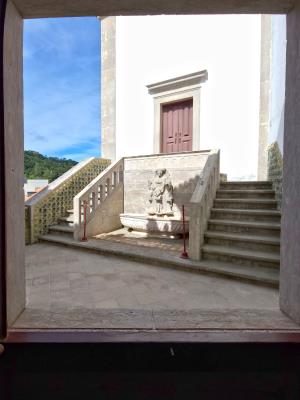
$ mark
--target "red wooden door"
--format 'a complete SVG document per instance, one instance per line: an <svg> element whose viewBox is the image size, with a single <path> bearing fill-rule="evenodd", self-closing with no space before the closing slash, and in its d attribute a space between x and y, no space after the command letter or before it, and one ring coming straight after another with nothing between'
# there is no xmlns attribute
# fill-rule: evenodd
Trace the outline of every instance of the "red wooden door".
<svg viewBox="0 0 300 400"><path fill-rule="evenodd" d="M162 125L161 148L161 153L170 153L188 151L192 150L193 115L193 99L189 99L183 101L162 105Z"/></svg>

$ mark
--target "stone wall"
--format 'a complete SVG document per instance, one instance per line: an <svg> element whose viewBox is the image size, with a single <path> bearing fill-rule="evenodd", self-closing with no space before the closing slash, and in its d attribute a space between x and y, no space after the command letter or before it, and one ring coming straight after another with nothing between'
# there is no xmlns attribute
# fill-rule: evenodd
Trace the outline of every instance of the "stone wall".
<svg viewBox="0 0 300 400"><path fill-rule="evenodd" d="M101 91L102 95L101 102L101 153L102 157L109 159L114 162L116 158L116 43L115 39L116 31L116 17L106 17L101 19Z"/></svg>
<svg viewBox="0 0 300 400"><path fill-rule="evenodd" d="M149 193L148 182L152 180L157 169L165 168L169 172L174 190L173 192L174 200L173 211L176 216L181 216L181 206L184 204L187 208L187 215L189 212L189 203L198 181L201 175L208 156L208 152L193 152L189 153L143 156L139 157L125 158L124 163L124 213L146 214L149 206Z"/></svg>
<svg viewBox="0 0 300 400"><path fill-rule="evenodd" d="M11 0L7 1L4 35L4 95L5 129L5 170L6 222L6 251L7 263L6 267L7 285L7 318L8 326L10 326L25 307L25 264L24 217L24 192L23 188L24 180L24 140L23 133L24 129L23 124L23 83L22 72L23 62L22 58L23 34L23 20Z"/></svg>
<svg viewBox="0 0 300 400"><path fill-rule="evenodd" d="M278 202L278 208L281 209L282 197L282 182L283 164L283 160L282 155L277 142L273 142L268 148L268 180L272 181L274 189L276 193L276 198Z"/></svg>
<svg viewBox="0 0 300 400"><path fill-rule="evenodd" d="M294 9L287 16L287 50L286 89L284 131L284 146L283 157L284 161L283 180L283 184L284 190L282 204L281 233L280 287L280 309L300 324L300 243L299 239L300 235L300 215L299 211L300 197L300 176L299 171L300 149L300 81L299 77L300 65L300 53L299 49L300 39L300 0L296 0Z"/></svg>
<svg viewBox="0 0 300 400"><path fill-rule="evenodd" d="M28 245L30 244L31 240L30 220L30 208L26 206L25 207L25 244Z"/></svg>
<svg viewBox="0 0 300 400"><path fill-rule="evenodd" d="M123 199L124 195L123 184L120 184L109 196L103 203L95 212L95 216L89 221L86 227L86 231L87 237L91 237L103 233L111 232L118 229L122 227L120 219L120 214L124 211ZM83 235L83 226L82 226L77 238L80 239Z"/></svg>
<svg viewBox="0 0 300 400"><path fill-rule="evenodd" d="M271 72L270 68L271 62L272 29L272 15L261 15L261 43L260 76L260 100L259 123L259 132L258 155L258 167L257 176L258 180L265 180L267 175L268 156L267 152L268 142L268 138L270 115L270 76Z"/></svg>

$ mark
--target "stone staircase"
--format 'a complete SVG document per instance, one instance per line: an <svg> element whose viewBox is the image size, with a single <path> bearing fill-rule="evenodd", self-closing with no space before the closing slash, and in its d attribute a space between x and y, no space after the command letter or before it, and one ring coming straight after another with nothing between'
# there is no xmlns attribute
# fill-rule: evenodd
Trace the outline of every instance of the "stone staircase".
<svg viewBox="0 0 300 400"><path fill-rule="evenodd" d="M279 280L280 252L280 221L281 215L277 208L277 203L271 181L256 181L254 182L226 182L221 184L216 196L204 238L203 253L203 261L207 266L211 265L222 270L232 271L233 274L249 280L256 280L261 283L269 283L274 286L278 286Z"/></svg>
<svg viewBox="0 0 300 400"><path fill-rule="evenodd" d="M43 240L50 241L59 241L60 237L60 236L64 236L70 239L73 239L74 229L74 213L73 209L67 211L67 215L65 217L61 217L59 220L58 224L50 226L48 235L44 235L41 239Z"/></svg>
<svg viewBox="0 0 300 400"><path fill-rule="evenodd" d="M208 226L204 236L204 242L201 261L183 260L176 256L172 258L169 254L165 256L143 251L138 248L130 250L108 246L107 242L90 240L84 243L73 240L74 226L74 217L73 210L69 210L65 217L60 218L59 223L50 227L48 234L40 237L41 241L94 251L104 254L110 254L151 264L161 265L206 273L210 273L269 286L278 287L279 283L280 249L280 227L281 213L277 209L277 203L271 181L256 181L254 182L229 182L221 183L208 221Z"/></svg>

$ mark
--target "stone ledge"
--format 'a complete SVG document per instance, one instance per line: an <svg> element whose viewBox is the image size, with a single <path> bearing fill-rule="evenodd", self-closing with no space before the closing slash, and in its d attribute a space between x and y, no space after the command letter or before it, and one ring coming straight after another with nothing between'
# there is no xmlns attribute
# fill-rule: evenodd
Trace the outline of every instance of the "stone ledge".
<svg viewBox="0 0 300 400"><path fill-rule="evenodd" d="M159 329L172 330L180 329L193 330L222 329L234 330L238 329L257 330L272 330L276 329L295 330L299 331L299 326L292 321L278 310L228 309L202 309L200 308L188 310L146 310L138 309L134 310L130 309L101 309L95 310L82 307L72 307L68 309L62 308L51 311L27 308L21 315L12 327L12 331L17 331L23 329L112 329L143 329L154 332Z"/></svg>

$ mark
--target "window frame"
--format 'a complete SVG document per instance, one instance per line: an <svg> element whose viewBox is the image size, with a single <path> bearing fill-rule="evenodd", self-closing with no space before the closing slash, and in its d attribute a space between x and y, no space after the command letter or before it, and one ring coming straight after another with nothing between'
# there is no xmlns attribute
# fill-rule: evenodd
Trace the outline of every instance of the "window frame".
<svg viewBox="0 0 300 400"><path fill-rule="evenodd" d="M186 331L182 330L170 331L137 331L125 330L115 331L103 330L96 332L68 331L56 332L52 331L36 332L31 331L17 332L10 331L7 337L7 304L6 298L7 266L6 244L7 240L7 219L5 203L6 199L5 192L6 188L5 161L6 154L5 149L4 124L5 120L3 76L3 61L5 14L7 0L1 0L0 17L1 40L0 49L2 60L0 70L0 192L0 311L0 336L8 338L4 342L14 343L37 342L103 342L162 342L221 343L244 342L300 343L300 331L244 331L240 330L232 331ZM167 13L171 14L178 10L178 3L183 4L182 0L171 2L164 4L150 1L143 4L142 8L136 9L135 2L131 0L124 1L120 0L111 5L95 0L89 1L87 6L81 4L80 0L73 1L67 0L60 2L58 6L53 2L39 0L30 3L36 6L29 12L21 11L23 18L41 17L45 18L52 17L98 15L138 15ZM293 8L293 1L284 0L280 3L276 1L252 2L242 2L238 6L235 1L224 4L221 0L217 2L190 2L188 9L184 9L184 13L204 13L219 14L232 13L241 14L246 12L251 13L287 13ZM23 0L15 0L16 8L20 10L18 6L27 3Z"/></svg>

